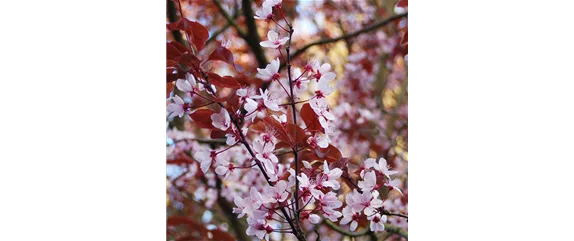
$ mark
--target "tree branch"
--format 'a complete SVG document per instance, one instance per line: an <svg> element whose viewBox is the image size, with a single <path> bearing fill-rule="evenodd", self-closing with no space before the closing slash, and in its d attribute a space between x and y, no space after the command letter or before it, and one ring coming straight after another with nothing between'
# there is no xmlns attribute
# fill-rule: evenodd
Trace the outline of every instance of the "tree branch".
<svg viewBox="0 0 574 241"><path fill-rule="evenodd" d="M356 237L368 235L371 233L369 229L359 232L353 232L345 230L329 220L325 219L325 224L335 231L336 231L344 235L351 237ZM385 231L391 233L396 234L408 240L408 232L405 230L401 228L388 224L384 224L385 228Z"/></svg>
<svg viewBox="0 0 574 241"><path fill-rule="evenodd" d="M245 39L246 37L246 35L244 31L238 26L234 20L235 19L231 17L223 7L221 4L222 3L218 0L213 0L214 3L217 7L219 11L224 17L231 26L232 26L237 30L238 34L240 37Z"/></svg>
<svg viewBox="0 0 574 241"><path fill-rule="evenodd" d="M346 40L357 36L364 33L377 29L386 25L394 21L403 17L407 17L408 13L404 13L402 14L396 15L383 20L377 22L364 28L357 31L342 35L338 37L329 39L324 39L313 42L308 44L294 52L291 56L292 59L302 54L309 48L313 46L318 45L336 42L340 40Z"/></svg>
<svg viewBox="0 0 574 241"><path fill-rule="evenodd" d="M247 34L244 39L250 47L257 60L258 64L260 68L265 68L268 63L267 58L266 60L265 54L260 44L261 40L257 31L257 27L255 23L254 14L253 10L251 6L251 0L242 0L242 4L243 12L245 18L245 22L247 26Z"/></svg>

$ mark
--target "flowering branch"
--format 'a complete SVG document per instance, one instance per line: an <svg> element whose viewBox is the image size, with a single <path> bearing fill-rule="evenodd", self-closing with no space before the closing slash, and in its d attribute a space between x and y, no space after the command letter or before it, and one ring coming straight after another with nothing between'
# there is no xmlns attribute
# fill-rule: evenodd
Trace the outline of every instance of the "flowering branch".
<svg viewBox="0 0 574 241"><path fill-rule="evenodd" d="M239 131L240 138L240 142L244 145L250 154L253 159L255 160L256 164L260 170L263 174L268 184L272 187L276 185L271 181L269 176L263 167L260 160L256 156L252 149L246 140L245 136L242 131ZM286 207L281 207L281 211L283 215L287 221L293 232L299 241L306 241L306 238L302 234L291 218L289 216L285 208ZM233 116L230 116L231 122L235 125L237 129L241 129L239 122L239 120ZM203 76L209 87L209 82L208 75L202 71ZM208 91L218 99L217 93L210 88L207 88ZM223 104L218 102L221 108L224 108Z"/></svg>
<svg viewBox="0 0 574 241"><path fill-rule="evenodd" d="M246 37L245 31L240 28L236 23L233 18L229 15L225 9L224 9L219 0L213 0L214 3L217 7L220 13L224 16L228 23L229 24L235 28L238 33L238 34L240 37L245 39Z"/></svg>
<svg viewBox="0 0 574 241"><path fill-rule="evenodd" d="M369 235L372 231L368 229L366 229L360 232L354 232L348 231L340 227L336 224L328 220L325 220L325 224L333 230L338 232L346 236L352 237L356 237ZM408 240L408 232L405 230L401 228L387 224L384 224L385 228L387 232L396 234Z"/></svg>
<svg viewBox="0 0 574 241"><path fill-rule="evenodd" d="M346 34L340 36L335 38L325 39L319 40L308 44L294 52L290 57L294 58L305 52L309 48L313 46L318 45L336 42L340 40L346 40L357 36L363 33L369 32L375 30L388 24L400 18L407 17L408 13L402 13L404 14L399 14L377 22L364 28L357 31Z"/></svg>

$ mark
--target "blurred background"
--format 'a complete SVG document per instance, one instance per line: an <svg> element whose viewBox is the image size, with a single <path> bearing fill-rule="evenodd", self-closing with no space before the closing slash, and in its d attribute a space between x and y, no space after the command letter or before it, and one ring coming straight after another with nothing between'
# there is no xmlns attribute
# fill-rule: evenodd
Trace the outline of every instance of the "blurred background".
<svg viewBox="0 0 574 241"><path fill-rule="evenodd" d="M392 168L399 171L398 177L403 194L390 193L384 207L396 213L408 213L408 55L407 1L388 0L326 1L293 1L283 0L283 10L295 30L291 47L293 66L301 68L311 60L330 64L337 75L332 84L336 91L327 98L332 111L337 117L336 124L338 131L331 139L342 155L351 159L350 165L358 169L363 159L384 157ZM218 187L227 183L208 183L197 174L197 168L190 150L198 146L215 147L223 143L211 139L196 128L189 118L176 118L166 121L167 137L166 144L167 170L166 174L167 240L252 240L244 236L246 224L244 218L240 219L230 212L234 206L233 201L220 195ZM233 52L235 63L243 68L243 72L239 73L225 63L210 63L210 67L222 75L231 75L252 86L273 89L281 88L274 83L268 84L256 78L256 68L264 68L270 61L278 56L276 51L264 51L258 43L266 38L268 30L279 31L275 23L252 19L253 12L260 8L263 0L207 0L203 1L187 0L175 1L167 0L166 23L176 22L182 13L187 19L201 23L208 29L209 37L201 53L209 53L221 44ZM391 233L376 234L379 236L348 237L326 227L318 227L325 232L321 240L401 240L405 238ZM185 37L180 31L166 31L167 41L185 42ZM408 230L408 226L404 219L389 216L389 223ZM180 94L173 87L173 82L167 82L167 96ZM288 235L272 235L270 240L290 240ZM315 233L310 233L307 240L315 240Z"/></svg>

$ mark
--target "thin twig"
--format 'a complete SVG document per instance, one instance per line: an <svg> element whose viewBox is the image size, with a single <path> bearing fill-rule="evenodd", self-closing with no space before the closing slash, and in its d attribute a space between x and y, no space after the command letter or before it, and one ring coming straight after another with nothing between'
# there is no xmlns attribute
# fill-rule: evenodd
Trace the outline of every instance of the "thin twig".
<svg viewBox="0 0 574 241"><path fill-rule="evenodd" d="M294 58L305 52L309 48L313 46L335 42L341 40L346 40L357 36L364 33L377 29L386 25L400 18L407 17L408 13L404 13L402 14L396 15L383 20L377 22L364 28L357 31L346 34L340 36L335 38L325 39L319 40L308 44L294 52L290 57ZM280 66L283 67L285 66Z"/></svg>
<svg viewBox="0 0 574 241"><path fill-rule="evenodd" d="M221 4L222 3L218 0L213 0L214 3L217 7L219 11L227 21L227 23L234 27L237 30L238 34L241 38L245 38L246 36L245 31L240 28L235 21L234 18L231 17L223 7Z"/></svg>

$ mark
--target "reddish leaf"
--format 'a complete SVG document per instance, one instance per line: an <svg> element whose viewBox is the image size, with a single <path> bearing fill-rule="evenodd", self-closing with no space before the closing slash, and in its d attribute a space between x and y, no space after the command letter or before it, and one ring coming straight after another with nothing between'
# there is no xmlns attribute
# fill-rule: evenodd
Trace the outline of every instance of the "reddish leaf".
<svg viewBox="0 0 574 241"><path fill-rule="evenodd" d="M166 87L166 92L167 90L166 97L167 98L169 98L170 94L174 87L174 86L173 82L167 82Z"/></svg>
<svg viewBox="0 0 574 241"><path fill-rule="evenodd" d="M290 146L289 143L288 143L281 141L279 142L275 145L275 149L287 148L291 148L291 144ZM285 155L289 155L291 154L287 154Z"/></svg>
<svg viewBox="0 0 574 241"><path fill-rule="evenodd" d="M240 88L241 86L237 81L236 79L230 76L226 76L222 77L217 74L213 73L209 72L211 73L208 73L209 81L212 84L216 86L222 87L235 88Z"/></svg>
<svg viewBox="0 0 574 241"><path fill-rule="evenodd" d="M301 152L301 154L302 160L306 160L310 162L314 160L318 160L323 161L325 160L330 163L335 162L341 159L342 156L339 150L335 147L331 145L330 145L326 148L319 149L313 150L305 150Z"/></svg>
<svg viewBox="0 0 574 241"><path fill-rule="evenodd" d="M213 125L212 124L211 115L215 113L216 112L210 109L200 109L190 114L191 119L193 119L195 124L200 127L203 128L214 129Z"/></svg>
<svg viewBox="0 0 574 241"><path fill-rule="evenodd" d="M242 67L234 63L234 58L232 52L226 48L222 46L218 46L210 55L208 59L209 60L217 60L225 62L230 65L234 67L235 70L239 71L243 71Z"/></svg>
<svg viewBox="0 0 574 241"><path fill-rule="evenodd" d="M173 60L178 61L181 56L187 53L189 53L189 50L182 44L178 42L174 41L170 42L166 42L166 49L167 59L169 60Z"/></svg>
<svg viewBox="0 0 574 241"><path fill-rule="evenodd" d="M404 8L408 7L408 0L399 0L397 4L398 7Z"/></svg>
<svg viewBox="0 0 574 241"><path fill-rule="evenodd" d="M287 108L287 114L286 112L287 121L285 122L290 123L294 123L293 114L293 108Z"/></svg>
<svg viewBox="0 0 574 241"><path fill-rule="evenodd" d="M191 39L192 43L194 44L198 51L202 50L208 37L209 37L209 33L207 29L202 25L197 22L189 20L185 18L180 18L177 22L171 23L167 25L168 30L181 30L188 34Z"/></svg>
<svg viewBox="0 0 574 241"><path fill-rule="evenodd" d="M289 123L287 123L285 127L289 137L290 137L291 144L297 143L300 145L304 144L306 140L307 136L306 138L305 132L302 128L297 125Z"/></svg>
<svg viewBox="0 0 574 241"><path fill-rule="evenodd" d="M317 150L316 152L319 157L324 158L329 162L333 162L337 161L342 158L342 155L338 149L332 145L327 146L329 147L319 150L321 151Z"/></svg>
<svg viewBox="0 0 574 241"><path fill-rule="evenodd" d="M226 132L224 131L219 130L221 129L213 129L210 134L210 137L213 139L217 139L225 137Z"/></svg>
<svg viewBox="0 0 574 241"><path fill-rule="evenodd" d="M403 45L407 45L408 43L408 28L405 28L405 31L403 35L402 34L402 38L400 44Z"/></svg>
<svg viewBox="0 0 574 241"><path fill-rule="evenodd" d="M167 222L167 226L174 226L185 225L189 228L186 229L191 232L198 232L193 236L200 237L207 237L208 230L207 229L204 225L199 224L194 221L193 220L186 217L178 216L171 216L173 217L168 217Z"/></svg>
<svg viewBox="0 0 574 241"><path fill-rule="evenodd" d="M339 168L343 170L345 168L347 168L347 165L350 160L349 158L340 158L340 159L336 161L331 163L329 167L330 169Z"/></svg>
<svg viewBox="0 0 574 241"><path fill-rule="evenodd" d="M172 60L167 60L166 67L166 80L167 82L171 82L177 80L177 79L185 77L185 74L181 69L178 63Z"/></svg>
<svg viewBox="0 0 574 241"><path fill-rule="evenodd" d="M184 64L188 66L193 70L197 72L199 72L200 68L200 66L199 68L201 62L196 56L192 54L187 53L183 55L182 55L179 60L179 63Z"/></svg>
<svg viewBox="0 0 574 241"><path fill-rule="evenodd" d="M265 121L266 130L268 130L274 133L275 134L274 136L279 140L289 144L289 145L293 145L294 143L290 138L282 124L275 119L269 116L268 116L263 119L264 123Z"/></svg>
<svg viewBox="0 0 574 241"><path fill-rule="evenodd" d="M193 164L195 161L190 158L187 154L179 154L181 155L177 155L175 158L171 159L167 159L167 164L178 164L176 165L185 164Z"/></svg>
<svg viewBox="0 0 574 241"><path fill-rule="evenodd" d="M211 232L212 236L212 240L223 241L233 241L236 239L232 235L224 231L218 229L214 229L207 232Z"/></svg>
<svg viewBox="0 0 574 241"><path fill-rule="evenodd" d="M311 107L309 103L305 103L302 107L300 113L301 117L305 123L307 127L307 131L314 132L322 130L322 128L318 119L318 117Z"/></svg>

